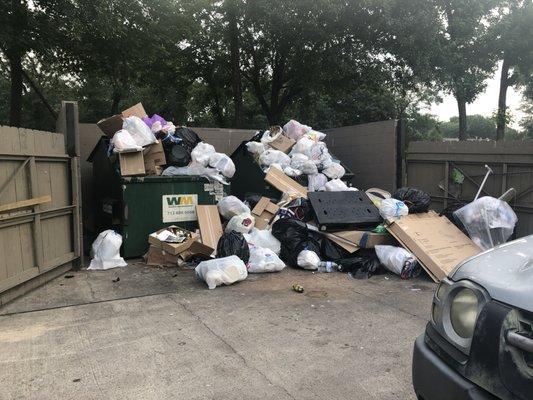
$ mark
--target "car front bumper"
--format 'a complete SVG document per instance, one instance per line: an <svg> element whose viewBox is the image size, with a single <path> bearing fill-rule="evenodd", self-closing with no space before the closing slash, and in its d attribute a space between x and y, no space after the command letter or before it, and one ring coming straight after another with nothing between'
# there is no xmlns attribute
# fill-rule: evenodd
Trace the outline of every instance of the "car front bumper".
<svg viewBox="0 0 533 400"><path fill-rule="evenodd" d="M416 339L414 348L412 368L413 384L415 392L418 398L424 400L496 400L494 396L465 378L447 365L444 361L431 350L426 343L424 337L426 335L421 335Z"/></svg>

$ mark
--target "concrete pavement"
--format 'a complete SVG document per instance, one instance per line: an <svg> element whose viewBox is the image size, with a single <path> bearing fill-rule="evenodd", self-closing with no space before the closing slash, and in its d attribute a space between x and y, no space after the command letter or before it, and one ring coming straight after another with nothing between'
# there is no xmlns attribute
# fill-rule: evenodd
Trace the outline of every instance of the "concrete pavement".
<svg viewBox="0 0 533 400"><path fill-rule="evenodd" d="M70 278L61 277L0 309L0 397L4 399L342 399L413 399L414 395L411 385L411 354L414 338L424 331L435 285L426 277L405 281L391 275L377 275L368 280L354 280L342 273L318 274L287 268L280 273L250 276L246 281L209 291L204 283L196 279L193 271L174 268L153 269L137 263L122 269L99 272L69 272ZM303 295L291 291L292 283L300 283L307 289Z"/></svg>

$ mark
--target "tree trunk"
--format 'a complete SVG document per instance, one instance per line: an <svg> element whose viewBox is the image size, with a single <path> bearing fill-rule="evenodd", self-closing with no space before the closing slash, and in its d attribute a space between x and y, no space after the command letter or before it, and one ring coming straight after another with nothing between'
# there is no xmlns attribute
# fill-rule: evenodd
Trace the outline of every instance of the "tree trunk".
<svg viewBox="0 0 533 400"><path fill-rule="evenodd" d="M12 126L19 127L21 126L22 106L23 82L22 67L22 59L20 54L13 54L16 52L12 52L9 58L10 70L10 78L11 82L10 91L10 105L9 124Z"/></svg>
<svg viewBox="0 0 533 400"><path fill-rule="evenodd" d="M243 111L242 85L240 67L240 52L239 35L237 23L236 7L235 0L230 0L228 3L227 13L229 33L230 52L231 54L230 60L231 66L232 86L234 109L234 118L233 123L234 127L238 128L242 127Z"/></svg>
<svg viewBox="0 0 533 400"><path fill-rule="evenodd" d="M463 141L467 139L467 121L466 106L466 102L463 100L458 98L457 101L458 105L459 119L459 141Z"/></svg>
<svg viewBox="0 0 533 400"><path fill-rule="evenodd" d="M504 57L500 79L500 83L498 103L497 120L496 136L496 140L503 140L505 134L506 122L506 113L507 109L506 102L506 97L507 91L509 84L509 71L510 67L507 59Z"/></svg>
<svg viewBox="0 0 533 400"><path fill-rule="evenodd" d="M115 90L113 93L112 97L111 114L111 115L115 115L119 113L119 106L121 99L121 95L119 91Z"/></svg>

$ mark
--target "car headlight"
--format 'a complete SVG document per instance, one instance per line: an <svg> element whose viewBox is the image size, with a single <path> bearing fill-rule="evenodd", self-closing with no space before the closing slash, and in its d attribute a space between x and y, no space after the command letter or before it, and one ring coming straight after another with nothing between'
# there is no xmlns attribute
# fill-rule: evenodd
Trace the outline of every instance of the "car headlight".
<svg viewBox="0 0 533 400"><path fill-rule="evenodd" d="M484 305L489 300L489 296L483 288L469 281L464 280L455 282L445 278L440 284L435 293L432 308L432 323L435 328L441 335L462 352L468 355L478 316Z"/></svg>
<svg viewBox="0 0 533 400"><path fill-rule="evenodd" d="M473 336L476 321L478 314L478 298L472 290L468 288L463 288L456 293L451 303L450 312L450 317L452 326L456 333L461 337L467 339Z"/></svg>

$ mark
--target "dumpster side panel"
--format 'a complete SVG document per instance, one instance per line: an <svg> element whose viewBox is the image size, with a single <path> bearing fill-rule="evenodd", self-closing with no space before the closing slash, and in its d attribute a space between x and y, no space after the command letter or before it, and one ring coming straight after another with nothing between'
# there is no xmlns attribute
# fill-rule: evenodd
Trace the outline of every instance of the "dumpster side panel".
<svg viewBox="0 0 533 400"><path fill-rule="evenodd" d="M123 256L128 258L141 256L148 250L147 236L151 233L165 226L177 225L189 230L194 230L198 228L195 208L195 204L206 205L215 204L225 193L229 193L229 187L210 183L207 179L199 177L176 177L170 178L156 177L131 179L122 183L122 213Z"/></svg>

